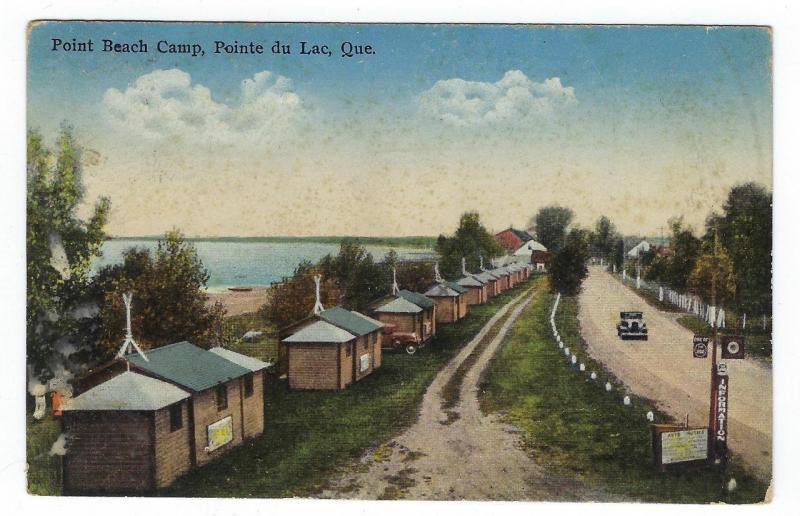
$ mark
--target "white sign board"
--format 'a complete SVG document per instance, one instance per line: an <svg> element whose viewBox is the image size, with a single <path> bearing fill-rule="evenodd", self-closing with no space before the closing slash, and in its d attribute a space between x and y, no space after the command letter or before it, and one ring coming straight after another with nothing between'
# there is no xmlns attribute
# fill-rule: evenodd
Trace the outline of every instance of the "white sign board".
<svg viewBox="0 0 800 516"><path fill-rule="evenodd" d="M661 454L662 464L672 464L676 463L700 460L706 460L708 457L708 428L702 428L700 429L685 430L670 432L664 432L660 434L661 440Z"/></svg>
<svg viewBox="0 0 800 516"><path fill-rule="evenodd" d="M207 427L208 441L208 445L205 450L208 452L212 451L230 442L233 438L232 417L228 416L214 423L213 423Z"/></svg>
<svg viewBox="0 0 800 516"><path fill-rule="evenodd" d="M368 370L370 366L370 356L369 354L365 354L360 356L360 372L363 372Z"/></svg>

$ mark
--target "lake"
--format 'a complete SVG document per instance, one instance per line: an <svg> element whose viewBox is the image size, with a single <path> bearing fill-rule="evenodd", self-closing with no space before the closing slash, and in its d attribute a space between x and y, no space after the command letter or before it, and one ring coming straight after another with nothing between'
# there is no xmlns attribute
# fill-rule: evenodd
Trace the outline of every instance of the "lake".
<svg viewBox="0 0 800 516"><path fill-rule="evenodd" d="M201 240L191 242L196 248L199 256L209 273L208 290L221 290L235 286L267 286L291 275L298 264L305 259L315 263L327 254L338 254L339 244L308 242L251 242ZM154 250L158 244L155 240L112 239L104 242L102 246L103 255L95 260L92 267L94 271L104 266L122 262L122 252L129 247L136 247ZM427 259L433 257L432 251L423 249L413 249L395 248L401 260L412 260ZM392 249L387 246L369 246L365 246L377 261L381 259Z"/></svg>

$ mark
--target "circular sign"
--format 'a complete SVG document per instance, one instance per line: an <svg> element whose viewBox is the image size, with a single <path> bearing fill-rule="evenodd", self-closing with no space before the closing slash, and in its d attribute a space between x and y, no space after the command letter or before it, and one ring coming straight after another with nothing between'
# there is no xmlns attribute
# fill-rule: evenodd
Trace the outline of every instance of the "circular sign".
<svg viewBox="0 0 800 516"><path fill-rule="evenodd" d="M738 353L740 349L740 343L734 340L730 340L727 345L727 349L728 353L734 355Z"/></svg>

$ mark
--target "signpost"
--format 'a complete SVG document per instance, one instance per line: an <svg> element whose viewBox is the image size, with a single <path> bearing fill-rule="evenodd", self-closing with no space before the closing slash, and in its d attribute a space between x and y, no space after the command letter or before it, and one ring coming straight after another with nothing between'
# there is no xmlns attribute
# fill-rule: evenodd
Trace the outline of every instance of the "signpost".
<svg viewBox="0 0 800 516"><path fill-rule="evenodd" d="M743 359L745 354L745 344L743 336L722 336L722 359Z"/></svg>
<svg viewBox="0 0 800 516"><path fill-rule="evenodd" d="M721 367L725 364L720 364L714 375L714 388L716 395L715 416L716 425L713 439L714 443L714 451L718 459L724 464L727 458L728 416L728 408L729 380L727 372L727 367Z"/></svg>
<svg viewBox="0 0 800 516"><path fill-rule="evenodd" d="M693 339L693 354L694 358L707 358L708 354L709 341L709 337L697 335L695 335Z"/></svg>

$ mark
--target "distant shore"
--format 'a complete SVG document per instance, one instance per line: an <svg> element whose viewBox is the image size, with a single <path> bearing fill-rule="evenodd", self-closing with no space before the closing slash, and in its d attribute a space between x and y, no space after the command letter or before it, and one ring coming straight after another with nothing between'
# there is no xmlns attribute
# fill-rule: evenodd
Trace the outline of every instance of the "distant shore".
<svg viewBox="0 0 800 516"><path fill-rule="evenodd" d="M355 240L364 245L420 249L426 249L430 250L435 247L437 238L433 236L376 237L348 236L307 236L303 237L291 236L271 236L249 237L228 236L224 237L186 237L186 241L199 242L230 242L253 243L311 243L338 244L345 239ZM111 236L110 240L152 241L163 240L163 235L148 235L144 236Z"/></svg>
<svg viewBox="0 0 800 516"><path fill-rule="evenodd" d="M226 310L228 316L232 316L255 312L259 310L266 302L268 298L270 286L253 286L251 291L233 291L225 289L216 288L207 291L208 298L207 303L210 306L217 302L221 303Z"/></svg>

